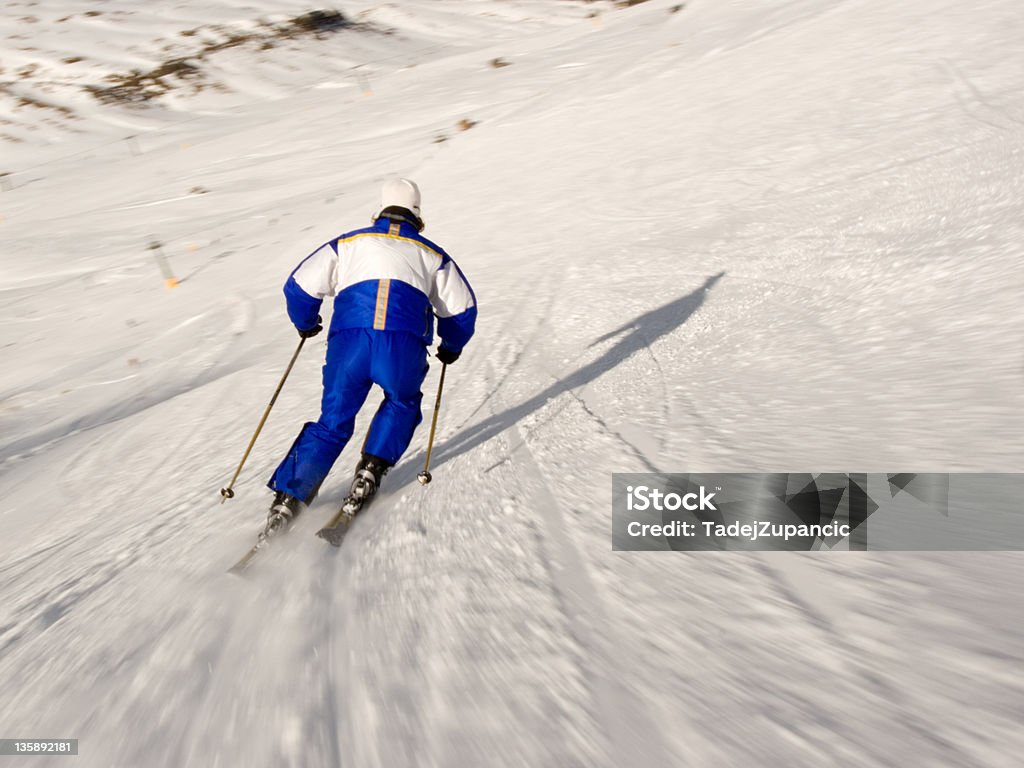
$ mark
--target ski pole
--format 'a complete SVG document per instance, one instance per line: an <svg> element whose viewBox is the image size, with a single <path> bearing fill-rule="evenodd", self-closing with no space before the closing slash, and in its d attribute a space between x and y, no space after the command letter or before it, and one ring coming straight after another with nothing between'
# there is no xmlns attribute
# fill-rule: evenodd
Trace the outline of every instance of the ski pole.
<svg viewBox="0 0 1024 768"><path fill-rule="evenodd" d="M417 478L421 485L425 485L431 482L432 478L429 468L441 400L447 364L442 364L441 373L435 403L431 427L429 437L424 470L418 474Z"/></svg>
<svg viewBox="0 0 1024 768"><path fill-rule="evenodd" d="M248 457L286 381L307 338L302 337L255 431L247 447L239 465L227 487L221 489L222 503L228 499L234 497L233 485L237 480Z"/></svg>

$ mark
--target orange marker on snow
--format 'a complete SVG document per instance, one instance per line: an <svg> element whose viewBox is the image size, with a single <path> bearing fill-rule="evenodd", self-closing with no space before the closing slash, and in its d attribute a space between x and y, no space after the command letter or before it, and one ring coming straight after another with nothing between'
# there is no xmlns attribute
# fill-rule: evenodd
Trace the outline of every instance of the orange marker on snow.
<svg viewBox="0 0 1024 768"><path fill-rule="evenodd" d="M160 241L153 240L149 247L152 252L163 275L166 288L176 288L179 284L171 269L169 262L163 253Z"/></svg>

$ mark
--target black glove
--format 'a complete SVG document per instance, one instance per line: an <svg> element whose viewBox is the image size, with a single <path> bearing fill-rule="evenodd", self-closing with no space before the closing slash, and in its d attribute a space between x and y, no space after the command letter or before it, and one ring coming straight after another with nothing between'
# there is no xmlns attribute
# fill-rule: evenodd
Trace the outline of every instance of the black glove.
<svg viewBox="0 0 1024 768"><path fill-rule="evenodd" d="M448 349L443 346L439 346L435 355L438 361L446 365L454 363L460 356L461 352L454 352Z"/></svg>
<svg viewBox="0 0 1024 768"><path fill-rule="evenodd" d="M323 329L320 316L318 316L317 323L314 327L304 330L298 328L299 337L306 339L311 338L319 334Z"/></svg>

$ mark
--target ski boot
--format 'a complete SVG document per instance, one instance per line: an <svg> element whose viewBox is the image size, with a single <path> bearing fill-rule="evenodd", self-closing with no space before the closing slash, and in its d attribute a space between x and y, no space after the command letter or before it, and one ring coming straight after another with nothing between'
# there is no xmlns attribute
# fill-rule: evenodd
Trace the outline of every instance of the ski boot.
<svg viewBox="0 0 1024 768"><path fill-rule="evenodd" d="M330 522L316 534L334 546L339 547L355 516L361 509L376 493L382 478L391 467L384 460L369 454L363 454L357 469L348 495L344 501L340 510Z"/></svg>
<svg viewBox="0 0 1024 768"><path fill-rule="evenodd" d="M381 458L367 454L363 454L355 475L350 491L349 498L355 498L365 503L376 493L383 476L390 468Z"/></svg>
<svg viewBox="0 0 1024 768"><path fill-rule="evenodd" d="M265 538L288 529L292 524L294 520L302 510L303 506L300 500L284 492L278 491L269 511L266 525L261 538Z"/></svg>

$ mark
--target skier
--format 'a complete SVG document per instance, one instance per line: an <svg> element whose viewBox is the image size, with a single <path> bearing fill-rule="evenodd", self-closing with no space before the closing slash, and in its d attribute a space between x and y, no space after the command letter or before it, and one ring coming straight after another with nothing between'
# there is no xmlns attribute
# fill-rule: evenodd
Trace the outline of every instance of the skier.
<svg viewBox="0 0 1024 768"><path fill-rule="evenodd" d="M402 457L421 418L422 383L428 370L427 349L432 341L435 315L440 342L435 357L444 364L454 363L473 334L477 312L475 295L458 266L441 248L422 236L421 193L413 181L396 177L384 183L379 206L369 228L352 231L324 244L299 264L284 285L288 315L302 337L309 338L322 331L320 309L324 296L335 296L323 373L323 394L319 421L306 423L267 485L276 493L268 518L268 529L286 528L313 498L353 433L355 419L374 382L382 388L385 396L372 421L350 491L355 510L375 493L384 474Z"/></svg>

